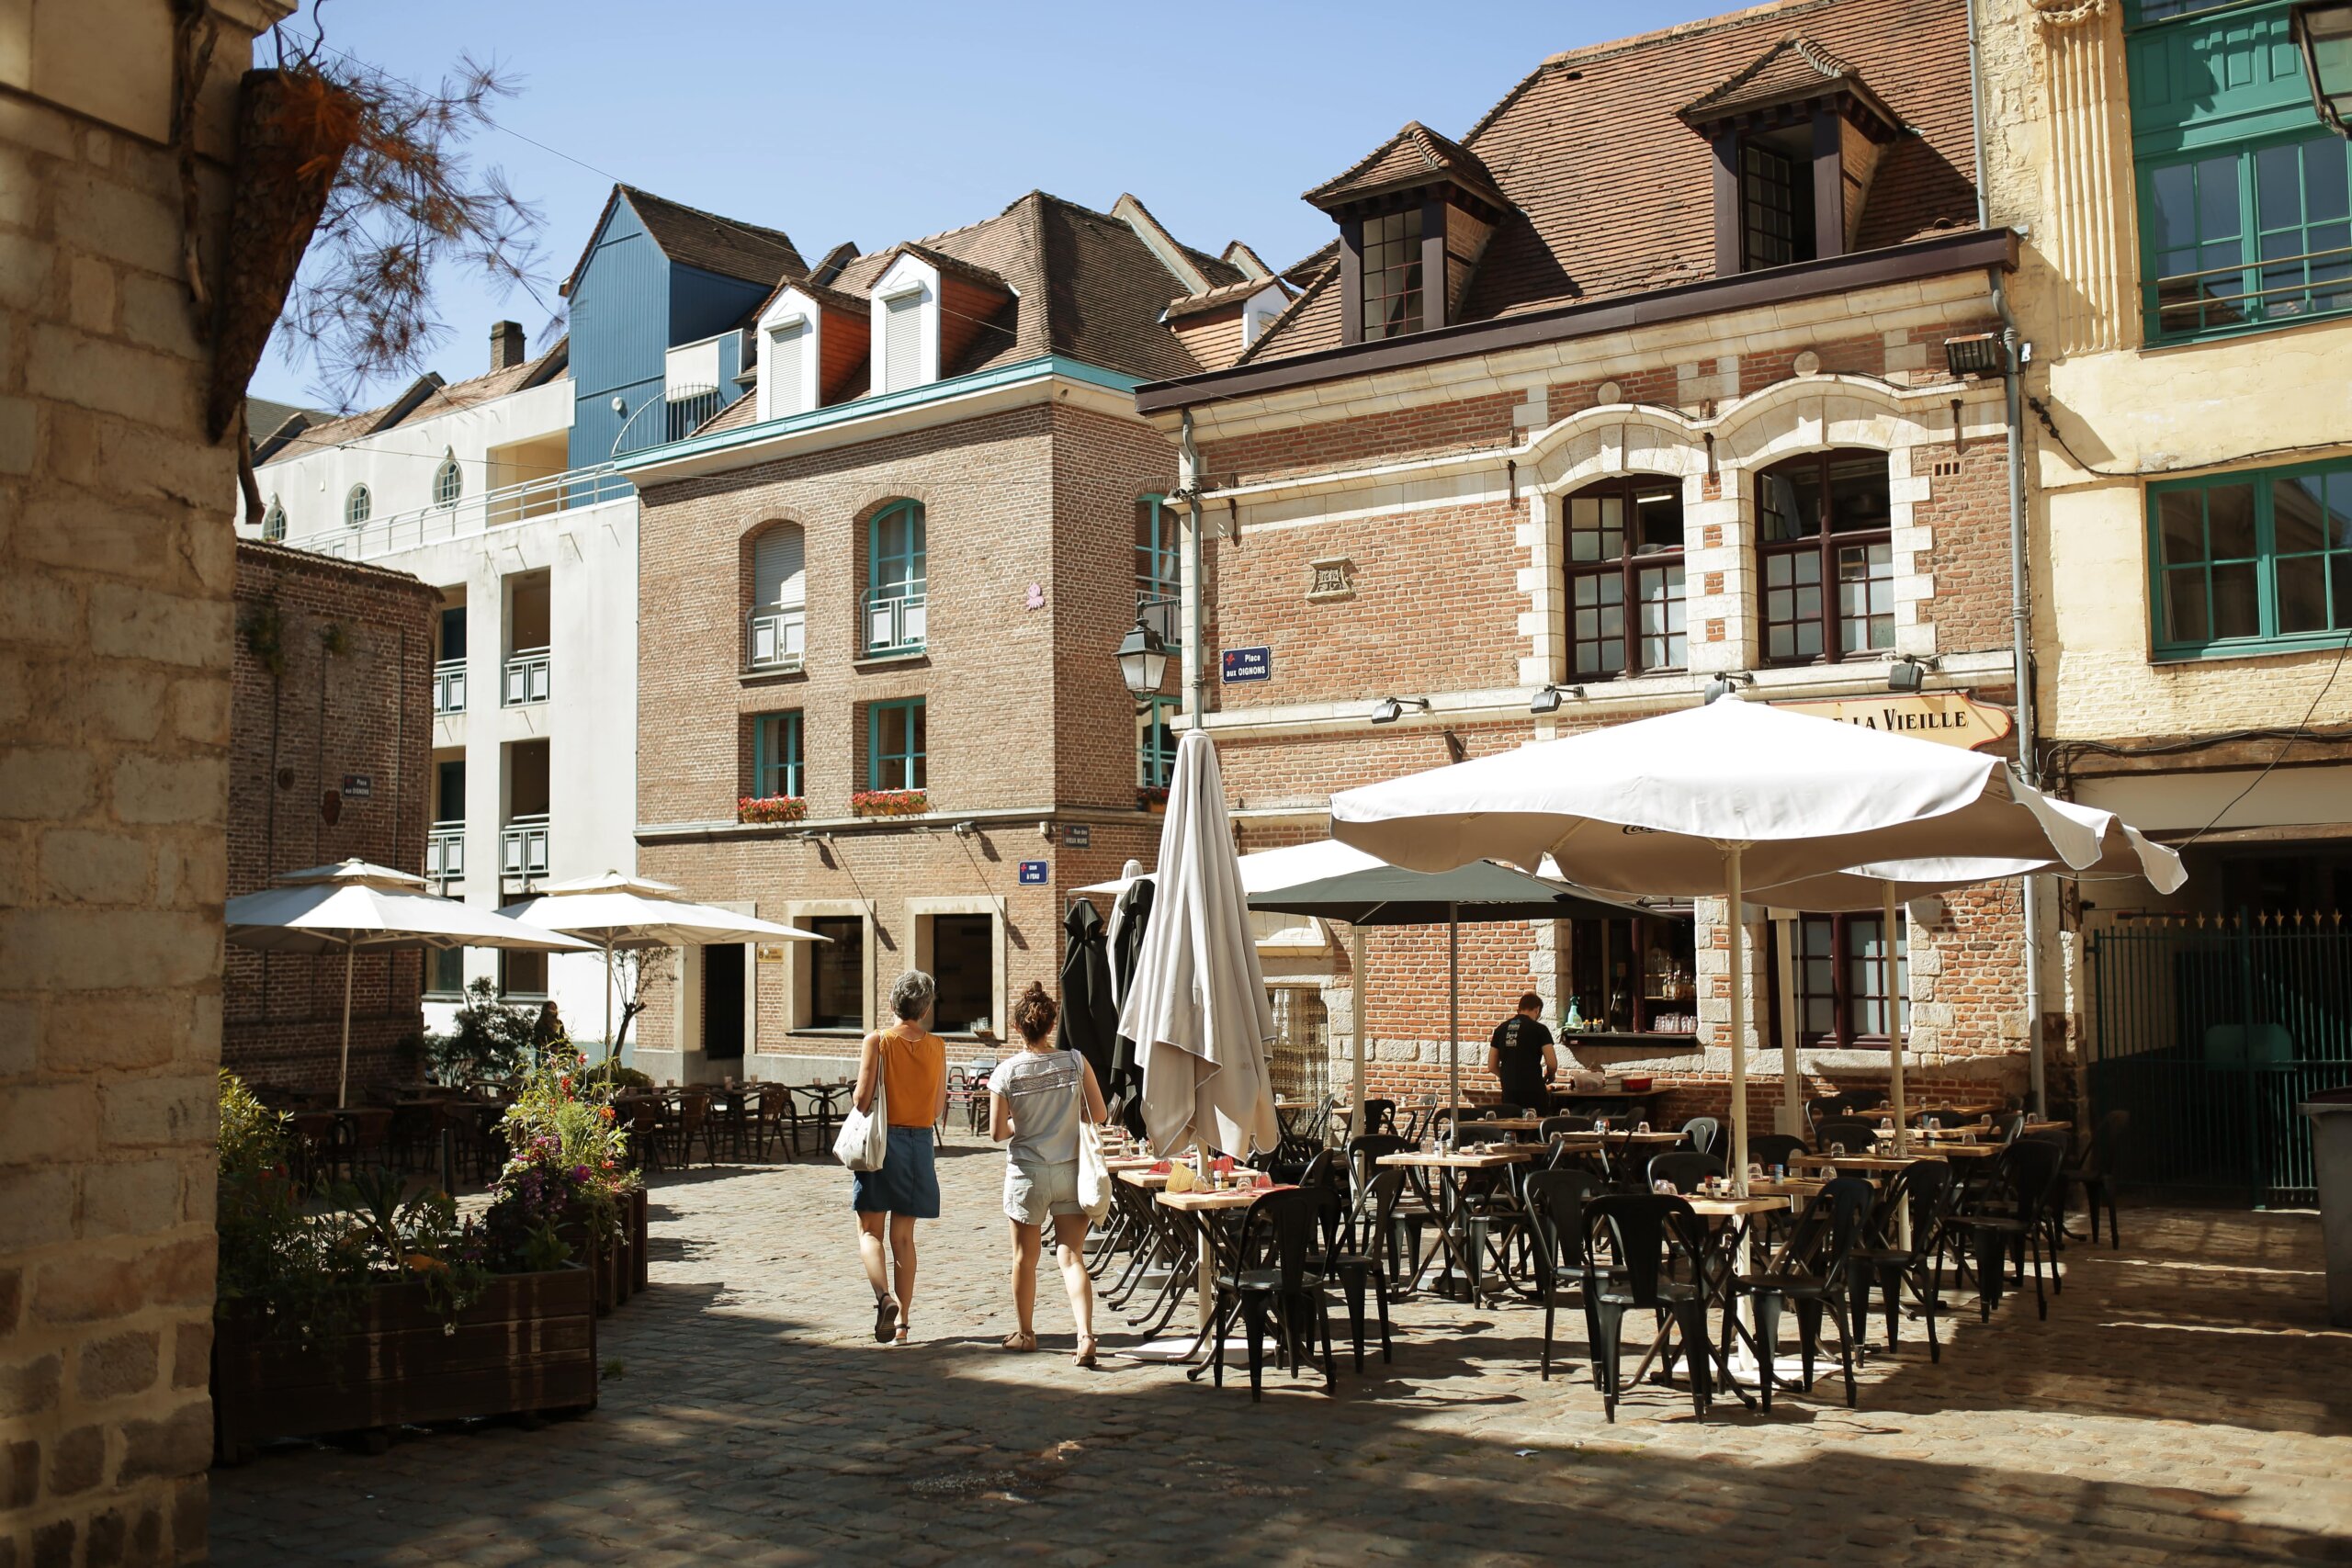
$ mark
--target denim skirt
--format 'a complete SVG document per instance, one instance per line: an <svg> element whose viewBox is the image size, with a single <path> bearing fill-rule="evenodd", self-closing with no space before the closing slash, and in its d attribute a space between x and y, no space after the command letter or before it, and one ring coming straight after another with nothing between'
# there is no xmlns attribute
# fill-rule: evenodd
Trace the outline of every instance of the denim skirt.
<svg viewBox="0 0 2352 1568"><path fill-rule="evenodd" d="M933 1135L932 1127L893 1127L888 1128L887 1157L880 1170L853 1173L853 1209L861 1213L883 1213L935 1220L940 1214L940 1197L933 1159Z"/></svg>

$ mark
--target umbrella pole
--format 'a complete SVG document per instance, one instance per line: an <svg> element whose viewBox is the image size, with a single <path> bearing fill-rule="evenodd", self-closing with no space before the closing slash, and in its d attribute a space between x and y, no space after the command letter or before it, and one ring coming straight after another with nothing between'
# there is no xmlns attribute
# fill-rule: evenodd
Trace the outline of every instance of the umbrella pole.
<svg viewBox="0 0 2352 1568"><path fill-rule="evenodd" d="M1743 846L1736 844L1727 849L1725 865L1730 975L1730 1116L1732 1130L1732 1156L1730 1173L1737 1194L1746 1197L1748 1141L1745 1046L1746 1010L1745 934L1741 918L1743 904Z"/></svg>
<svg viewBox="0 0 2352 1568"><path fill-rule="evenodd" d="M1458 968L1459 961L1458 942L1459 931L1458 905L1448 902L1449 957L1449 1114L1452 1125L1448 1147L1459 1147L1459 1110L1461 1100L1459 1067L1460 1028L1459 1023Z"/></svg>
<svg viewBox="0 0 2352 1568"><path fill-rule="evenodd" d="M338 1088L338 1110L347 1107L347 1086L353 974L356 959L356 943L346 942L346 970L343 1002L342 1038Z"/></svg>
<svg viewBox="0 0 2352 1568"><path fill-rule="evenodd" d="M1890 1049L1890 1074L1889 1099L1894 1127L1894 1148L1900 1157L1907 1148L1904 1077L1904 1030L1902 1021L1902 998L1898 995L1895 961L1896 946L1896 903L1893 883L1883 883L1883 964L1887 1000Z"/></svg>
<svg viewBox="0 0 2352 1568"><path fill-rule="evenodd" d="M616 1053L612 1020L615 982L614 976L614 942L609 936L605 945L605 1032L607 1049L606 1062L609 1067L615 1061Z"/></svg>
<svg viewBox="0 0 2352 1568"><path fill-rule="evenodd" d="M1359 1136L1368 1130L1363 1122L1367 1092L1365 1078L1366 1058L1366 980L1364 971L1364 949L1363 928L1360 923L1351 927L1351 958L1352 983L1353 1045L1352 1077L1356 1120L1351 1131Z"/></svg>

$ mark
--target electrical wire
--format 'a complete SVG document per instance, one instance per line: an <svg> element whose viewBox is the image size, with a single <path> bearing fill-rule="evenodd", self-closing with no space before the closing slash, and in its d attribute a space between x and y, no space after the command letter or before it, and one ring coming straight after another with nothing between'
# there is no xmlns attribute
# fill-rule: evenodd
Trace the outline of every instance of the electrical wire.
<svg viewBox="0 0 2352 1568"><path fill-rule="evenodd" d="M2347 632L2327 678L2311 703L2298 729L2301 733L2283 740L2278 751L2256 777L2242 789L2204 826L2178 846L2185 850L2213 830L2222 818L2263 783L2300 739L2309 738L2309 727L2320 705L2333 687L2345 664L2346 654L2352 652L2352 632Z"/></svg>
<svg viewBox="0 0 2352 1568"><path fill-rule="evenodd" d="M2107 468L2099 467L2077 455L2056 424L2047 405L2039 398L2029 394L2024 400L2043 428L2077 468L2096 477L2120 479L2158 478L2177 473L2211 471L2219 465L2210 462L2184 462L2153 468ZM2256 463L2315 453L2341 452L2352 442L2341 441L2302 443L2231 456L2226 461L2231 465Z"/></svg>

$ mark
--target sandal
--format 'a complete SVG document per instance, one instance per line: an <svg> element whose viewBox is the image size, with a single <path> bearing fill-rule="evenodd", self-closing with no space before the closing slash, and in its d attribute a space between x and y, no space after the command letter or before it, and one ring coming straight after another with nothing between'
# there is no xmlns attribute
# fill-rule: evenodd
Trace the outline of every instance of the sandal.
<svg viewBox="0 0 2352 1568"><path fill-rule="evenodd" d="M888 1294L876 1296L874 1337L876 1343L891 1343L897 1328L898 1308L895 1300Z"/></svg>
<svg viewBox="0 0 2352 1568"><path fill-rule="evenodd" d="M1000 1342L1001 1348L1013 1352L1034 1352L1036 1348L1036 1339L1035 1334L1016 1331L1002 1337Z"/></svg>
<svg viewBox="0 0 2352 1568"><path fill-rule="evenodd" d="M1074 1359L1075 1364L1080 1368L1091 1370L1097 1366L1099 1345L1096 1338L1091 1336L1080 1338Z"/></svg>
<svg viewBox="0 0 2352 1568"><path fill-rule="evenodd" d="M903 1318L897 1325L894 1343L902 1346L910 1343L910 1326Z"/></svg>

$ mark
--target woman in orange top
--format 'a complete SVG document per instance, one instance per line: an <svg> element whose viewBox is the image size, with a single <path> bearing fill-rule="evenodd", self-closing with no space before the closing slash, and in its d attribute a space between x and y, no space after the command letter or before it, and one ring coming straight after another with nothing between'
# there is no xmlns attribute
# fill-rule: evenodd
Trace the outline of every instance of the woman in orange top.
<svg viewBox="0 0 2352 1568"><path fill-rule="evenodd" d="M933 1161L933 1128L944 1111L946 1085L945 1043L923 1026L935 1000L935 983L928 974L910 970L895 981L889 998L896 1022L864 1040L854 1103L859 1111L870 1111L878 1082L885 1089L888 1150L880 1169L853 1175L853 1206L859 1223L861 1257L876 1297L876 1341L906 1343L916 1274L915 1220L939 1217L940 1198Z"/></svg>

